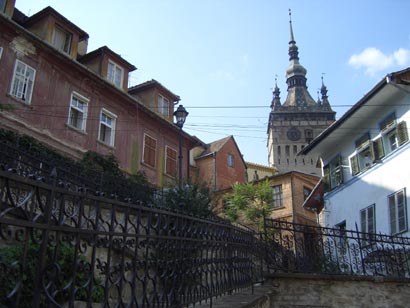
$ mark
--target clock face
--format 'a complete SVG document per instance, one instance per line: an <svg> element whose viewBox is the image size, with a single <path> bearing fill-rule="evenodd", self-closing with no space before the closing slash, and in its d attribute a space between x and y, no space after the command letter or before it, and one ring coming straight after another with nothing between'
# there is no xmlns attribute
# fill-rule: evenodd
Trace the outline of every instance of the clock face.
<svg viewBox="0 0 410 308"><path fill-rule="evenodd" d="M295 127L290 128L287 132L287 135L288 139L292 141L296 141L300 139L301 135L301 132Z"/></svg>

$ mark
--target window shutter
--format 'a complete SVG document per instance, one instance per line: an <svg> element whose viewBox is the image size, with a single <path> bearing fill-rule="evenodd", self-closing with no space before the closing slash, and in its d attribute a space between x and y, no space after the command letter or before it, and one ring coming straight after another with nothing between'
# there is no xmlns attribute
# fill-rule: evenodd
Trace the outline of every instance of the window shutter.
<svg viewBox="0 0 410 308"><path fill-rule="evenodd" d="M361 231L365 233L367 233L367 225L366 214L366 210L361 210L360 214L361 218Z"/></svg>
<svg viewBox="0 0 410 308"><path fill-rule="evenodd" d="M352 173L353 176L359 173L360 169L359 168L358 161L358 157L359 156L355 155L354 156L350 158L350 161Z"/></svg>
<svg viewBox="0 0 410 308"><path fill-rule="evenodd" d="M393 195L389 197L389 210L390 220L391 234L393 235L397 233L396 217L395 200L395 196Z"/></svg>
<svg viewBox="0 0 410 308"><path fill-rule="evenodd" d="M330 190L330 170L329 165L328 165L324 167L323 172L324 170L324 175L322 180L323 186L324 191L326 192Z"/></svg>
<svg viewBox="0 0 410 308"><path fill-rule="evenodd" d="M381 160L385 155L383 144L383 140L382 137L377 138L379 139L374 140L372 146L373 146L374 160L375 161Z"/></svg>
<svg viewBox="0 0 410 308"><path fill-rule="evenodd" d="M398 224L398 230L396 231L401 232L406 231L407 228L406 223L406 214L404 202L405 202L404 199L403 191L402 191L397 194L397 210L398 218L397 216Z"/></svg>
<svg viewBox="0 0 410 308"><path fill-rule="evenodd" d="M335 169L336 173L336 177L337 185L341 185L339 184L343 183L343 174L342 161L342 157L343 156L339 155L337 161L337 165Z"/></svg>
<svg viewBox="0 0 410 308"><path fill-rule="evenodd" d="M399 146L400 146L407 142L408 140L408 135L407 126L405 121L398 123L397 128L397 135Z"/></svg>
<svg viewBox="0 0 410 308"><path fill-rule="evenodd" d="M367 218L368 232L371 233L375 233L374 216L374 206L370 206L367 210Z"/></svg>

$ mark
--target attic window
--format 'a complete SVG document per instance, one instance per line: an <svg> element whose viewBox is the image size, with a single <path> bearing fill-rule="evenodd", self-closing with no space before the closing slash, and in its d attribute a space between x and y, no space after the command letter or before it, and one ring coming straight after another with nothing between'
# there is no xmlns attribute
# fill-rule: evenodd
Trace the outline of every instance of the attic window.
<svg viewBox="0 0 410 308"><path fill-rule="evenodd" d="M120 88L122 88L123 80L124 69L115 63L111 61L108 62L107 75L107 80L112 83L116 86Z"/></svg>
<svg viewBox="0 0 410 308"><path fill-rule="evenodd" d="M54 28L53 37L53 43L52 41L53 46L62 51L66 53L70 53L71 42L72 34L64 30L61 27L57 26Z"/></svg>
<svg viewBox="0 0 410 308"><path fill-rule="evenodd" d="M232 154L228 154L228 157L227 162L229 167L234 167L234 155Z"/></svg>
<svg viewBox="0 0 410 308"><path fill-rule="evenodd" d="M164 97L160 95L158 97L158 112L163 115L165 116L169 116L169 100Z"/></svg>

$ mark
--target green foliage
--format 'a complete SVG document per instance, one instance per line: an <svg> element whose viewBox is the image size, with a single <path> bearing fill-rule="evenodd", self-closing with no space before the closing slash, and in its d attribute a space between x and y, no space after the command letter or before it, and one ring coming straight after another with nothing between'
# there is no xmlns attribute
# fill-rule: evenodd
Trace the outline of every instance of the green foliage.
<svg viewBox="0 0 410 308"><path fill-rule="evenodd" d="M168 208L182 211L189 214L199 217L209 217L212 215L211 202L211 198L209 188L204 184L192 183L189 181L182 184L181 188L175 184L168 188L164 189L162 199L156 201L159 203L159 204Z"/></svg>
<svg viewBox="0 0 410 308"><path fill-rule="evenodd" d="M23 274L20 272L21 266L20 261L24 252L24 245L20 243L9 246L3 246L0 250L0 268L3 268L3 275L0 275L0 307L7 306L6 297L16 286L19 281L21 282L21 294L19 308L31 307L31 303L33 298L38 267L40 246L36 243L30 242L27 247L26 258L26 266ZM60 243L57 250L57 264L48 270L54 271L58 268L57 282L56 280L55 289L60 290L68 286L73 278L72 276L74 264L74 255L75 251L73 246L67 243ZM75 280L77 289L75 295L75 300L87 300L87 292L86 287L89 281L87 274L79 270L76 274ZM91 300L94 302L102 302L105 290L100 286L100 280L93 277L94 283L91 293ZM66 289L65 291L56 294L55 299L58 303L63 303L68 300L68 293ZM48 246L47 250L46 265L50 265L54 251L53 247ZM80 256L76 262L82 263L86 262L85 257ZM44 299L42 299L42 305L44 305Z"/></svg>
<svg viewBox="0 0 410 308"><path fill-rule="evenodd" d="M244 218L244 222L255 227L260 227L263 222L263 217L270 214L273 208L272 202L273 194L272 188L268 180L256 183L237 183L233 185L233 191L231 195L227 197L225 204L226 204L224 212L230 221L238 221Z"/></svg>
<svg viewBox="0 0 410 308"><path fill-rule="evenodd" d="M110 175L115 176L123 176L123 175L120 169L119 164L115 156L111 154L104 156L92 151L87 151L84 155L83 159L81 160L81 164L85 169L99 172L103 172Z"/></svg>

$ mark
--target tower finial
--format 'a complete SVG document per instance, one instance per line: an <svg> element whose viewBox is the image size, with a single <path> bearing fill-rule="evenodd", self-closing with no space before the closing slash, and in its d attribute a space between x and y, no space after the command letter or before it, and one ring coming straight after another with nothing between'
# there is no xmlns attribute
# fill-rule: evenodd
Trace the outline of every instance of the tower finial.
<svg viewBox="0 0 410 308"><path fill-rule="evenodd" d="M291 9L289 7L289 16L290 32L290 43L294 43L295 42L294 37L292 23L291 13Z"/></svg>

